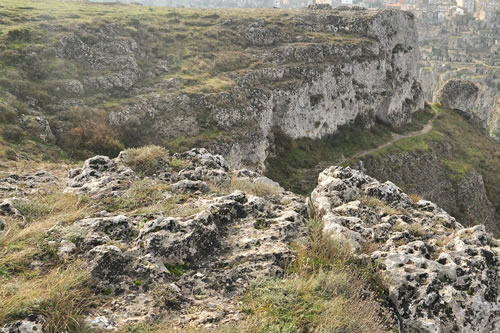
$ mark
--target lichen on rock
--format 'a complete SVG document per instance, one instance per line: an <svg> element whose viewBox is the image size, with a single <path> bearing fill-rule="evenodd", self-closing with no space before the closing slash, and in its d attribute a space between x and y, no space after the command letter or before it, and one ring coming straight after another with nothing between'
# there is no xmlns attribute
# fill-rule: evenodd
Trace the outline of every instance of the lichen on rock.
<svg viewBox="0 0 500 333"><path fill-rule="evenodd" d="M381 183L359 171L348 168L332 167L320 173L318 186L311 195L311 201L318 215L324 223L324 231L348 243L360 257L375 263L388 281L389 295L400 322L402 332L466 332L493 331L498 327L500 310L500 248L497 240L487 233L482 225L467 229L435 204L422 200L414 202L396 186L390 182ZM371 248L370 252L364 254L363 248Z"/></svg>

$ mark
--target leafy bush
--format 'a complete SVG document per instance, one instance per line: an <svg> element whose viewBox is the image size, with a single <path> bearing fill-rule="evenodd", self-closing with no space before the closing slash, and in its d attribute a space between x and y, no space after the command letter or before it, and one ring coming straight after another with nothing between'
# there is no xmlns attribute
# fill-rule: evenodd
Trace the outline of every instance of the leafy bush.
<svg viewBox="0 0 500 333"><path fill-rule="evenodd" d="M11 106L0 102L0 123L12 123L16 120L17 116L17 113L15 109Z"/></svg>
<svg viewBox="0 0 500 333"><path fill-rule="evenodd" d="M178 159L174 157L168 163L169 166L173 169L177 171L181 170L187 166L188 162L184 160Z"/></svg>

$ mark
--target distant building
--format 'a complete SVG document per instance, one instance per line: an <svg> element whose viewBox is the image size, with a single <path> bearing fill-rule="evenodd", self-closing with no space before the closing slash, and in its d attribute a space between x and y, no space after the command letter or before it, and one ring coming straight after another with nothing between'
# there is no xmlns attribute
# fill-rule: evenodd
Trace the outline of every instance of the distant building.
<svg viewBox="0 0 500 333"><path fill-rule="evenodd" d="M457 7L463 8L465 12L470 13L474 13L475 5L475 0L457 0Z"/></svg>
<svg viewBox="0 0 500 333"><path fill-rule="evenodd" d="M344 5L351 5L353 4L353 0L341 0L341 4Z"/></svg>
<svg viewBox="0 0 500 333"><path fill-rule="evenodd" d="M495 19L497 10L500 10L500 1L496 0L476 0L476 4L475 8L476 8L474 15L480 20L487 21L492 21Z"/></svg>

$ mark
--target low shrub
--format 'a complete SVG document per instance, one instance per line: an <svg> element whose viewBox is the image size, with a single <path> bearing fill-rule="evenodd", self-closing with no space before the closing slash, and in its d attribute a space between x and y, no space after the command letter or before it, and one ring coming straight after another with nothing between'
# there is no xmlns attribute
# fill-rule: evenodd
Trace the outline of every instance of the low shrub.
<svg viewBox="0 0 500 333"><path fill-rule="evenodd" d="M17 118L17 113L15 109L9 105L0 102L0 123L13 123Z"/></svg>
<svg viewBox="0 0 500 333"><path fill-rule="evenodd" d="M87 108L80 108L76 107L70 113L71 117L70 121L73 127L67 133L63 140L63 148L70 151L75 157L85 157L91 154L101 154L109 156L116 156L124 147L120 141L118 131L109 125L105 114L96 110Z"/></svg>
<svg viewBox="0 0 500 333"><path fill-rule="evenodd" d="M6 125L6 126L2 128L1 133L2 137L7 141L11 143L20 143L23 139L25 135L24 131L19 127L15 125Z"/></svg>
<svg viewBox="0 0 500 333"><path fill-rule="evenodd" d="M150 175L158 171L164 162L164 158L167 156L168 152L165 148L158 146L153 145L149 145L140 148L136 148L126 149L124 157L123 162L130 167L135 171L141 174ZM177 162L172 162L175 164Z"/></svg>

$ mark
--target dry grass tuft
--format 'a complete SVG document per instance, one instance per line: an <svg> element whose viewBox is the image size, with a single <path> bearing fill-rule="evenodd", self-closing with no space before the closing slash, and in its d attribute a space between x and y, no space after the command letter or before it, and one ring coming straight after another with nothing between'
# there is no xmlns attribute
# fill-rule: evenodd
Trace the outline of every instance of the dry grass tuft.
<svg viewBox="0 0 500 333"><path fill-rule="evenodd" d="M385 202L377 198L369 196L361 196L357 199L361 202L361 204L366 206L369 207L377 209L377 208L381 208L386 215L404 215L405 211L391 207Z"/></svg>
<svg viewBox="0 0 500 333"><path fill-rule="evenodd" d="M393 230L397 232L402 232L406 231L418 237L422 237L426 235L426 231L425 231L423 226L417 223L409 224L404 223L396 224L393 228Z"/></svg>
<svg viewBox="0 0 500 333"><path fill-rule="evenodd" d="M66 268L58 268L45 275L38 278L22 278L12 279L0 285L0 324L5 323L11 320L24 317L29 314L41 314L46 321L44 332L87 332L81 317L82 313L90 301L91 291L85 286L88 276L84 264L77 262Z"/></svg>
<svg viewBox="0 0 500 333"><path fill-rule="evenodd" d="M141 174L148 175L154 174L162 164L164 162L164 158L167 156L168 152L165 148L158 146L153 145L150 145L139 148L132 148L125 150L125 156L123 162L130 167L135 171Z"/></svg>
<svg viewBox="0 0 500 333"><path fill-rule="evenodd" d="M411 193L410 195L409 193L409 196L413 203L416 203L421 200L424 200L424 197L421 195L415 193Z"/></svg>
<svg viewBox="0 0 500 333"><path fill-rule="evenodd" d="M268 197L281 194L281 188L275 185L269 183L259 182L253 182L247 179L243 179L233 176L230 186L232 190L238 190L254 195L262 197Z"/></svg>

